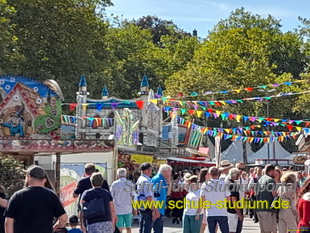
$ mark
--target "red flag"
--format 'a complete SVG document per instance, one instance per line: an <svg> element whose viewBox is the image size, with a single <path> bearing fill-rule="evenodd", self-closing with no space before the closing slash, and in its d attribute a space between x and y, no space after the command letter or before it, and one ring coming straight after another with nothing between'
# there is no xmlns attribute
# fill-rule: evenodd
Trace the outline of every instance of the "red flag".
<svg viewBox="0 0 310 233"><path fill-rule="evenodd" d="M139 109L143 109L144 103L144 101L140 100L135 102Z"/></svg>
<svg viewBox="0 0 310 233"><path fill-rule="evenodd" d="M244 89L247 91L253 91L253 88L252 87L248 87Z"/></svg>
<svg viewBox="0 0 310 233"><path fill-rule="evenodd" d="M77 105L77 103L70 103L69 106L71 111L74 111Z"/></svg>

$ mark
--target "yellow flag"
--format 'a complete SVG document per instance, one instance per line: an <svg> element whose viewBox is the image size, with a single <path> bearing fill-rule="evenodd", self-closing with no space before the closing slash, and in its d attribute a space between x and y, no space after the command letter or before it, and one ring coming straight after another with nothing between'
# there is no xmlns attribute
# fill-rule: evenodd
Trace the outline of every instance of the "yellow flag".
<svg viewBox="0 0 310 233"><path fill-rule="evenodd" d="M241 118L241 115L237 115L236 118L237 122L240 122Z"/></svg>
<svg viewBox="0 0 310 233"><path fill-rule="evenodd" d="M279 122L281 120L279 119L274 119L273 118L274 122Z"/></svg>
<svg viewBox="0 0 310 233"><path fill-rule="evenodd" d="M158 100L156 99L152 99L149 101L155 104L159 103L158 102Z"/></svg>
<svg viewBox="0 0 310 233"><path fill-rule="evenodd" d="M220 101L220 103L223 103L221 104L226 105L226 102L224 101Z"/></svg>
<svg viewBox="0 0 310 233"><path fill-rule="evenodd" d="M216 113L219 117L221 113L222 112L217 110Z"/></svg>
<svg viewBox="0 0 310 233"><path fill-rule="evenodd" d="M297 131L300 132L301 132L302 128L303 127L296 127Z"/></svg>
<svg viewBox="0 0 310 233"><path fill-rule="evenodd" d="M82 104L82 107L85 112L87 109L88 104Z"/></svg>
<svg viewBox="0 0 310 233"><path fill-rule="evenodd" d="M241 91L242 90L239 89L235 90L235 92L240 93Z"/></svg>
<svg viewBox="0 0 310 233"><path fill-rule="evenodd" d="M198 111L196 112L198 117L202 117L201 116L203 113L203 111Z"/></svg>

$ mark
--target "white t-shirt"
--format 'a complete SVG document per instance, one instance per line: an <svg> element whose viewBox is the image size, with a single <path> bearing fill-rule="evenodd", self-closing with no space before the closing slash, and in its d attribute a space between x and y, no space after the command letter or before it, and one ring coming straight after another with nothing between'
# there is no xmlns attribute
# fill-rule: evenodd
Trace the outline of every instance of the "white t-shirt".
<svg viewBox="0 0 310 233"><path fill-rule="evenodd" d="M196 215L199 208L200 190L199 188L197 191L190 191L186 196L186 201L190 201L188 202L190 203L186 202L186 203L184 211L184 215L192 215L190 216Z"/></svg>
<svg viewBox="0 0 310 233"><path fill-rule="evenodd" d="M121 215L128 214L132 212L132 201L136 194L134 184L130 181L125 178L120 178L112 183L111 188L111 194L113 198L115 206L116 213L117 215Z"/></svg>
<svg viewBox="0 0 310 233"><path fill-rule="evenodd" d="M204 183L201 188L201 197L205 196L205 201L209 201L210 206L206 206L203 208L208 208L206 212L207 216L227 216L227 211L226 206L224 202L225 198L229 197L231 194L228 186L225 182L220 180L210 179L210 180Z"/></svg>

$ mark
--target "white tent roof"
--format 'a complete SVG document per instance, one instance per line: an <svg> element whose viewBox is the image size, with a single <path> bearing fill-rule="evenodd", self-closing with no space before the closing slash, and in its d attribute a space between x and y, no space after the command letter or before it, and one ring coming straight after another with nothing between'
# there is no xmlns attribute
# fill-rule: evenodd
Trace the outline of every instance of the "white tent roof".
<svg viewBox="0 0 310 233"><path fill-rule="evenodd" d="M243 150L242 141L234 141L225 151L221 153L221 160L229 160L230 162L234 162L243 161ZM253 154L251 147L249 143L246 143L246 148L247 156L249 156Z"/></svg>
<svg viewBox="0 0 310 233"><path fill-rule="evenodd" d="M273 159L273 144L275 147L275 159L289 159L291 158L291 154L283 148L279 142L275 142L273 143L269 143L269 149L270 159ZM255 159L268 159L268 143L265 143L263 147L260 150L248 157L248 162L250 163L254 163L255 161Z"/></svg>

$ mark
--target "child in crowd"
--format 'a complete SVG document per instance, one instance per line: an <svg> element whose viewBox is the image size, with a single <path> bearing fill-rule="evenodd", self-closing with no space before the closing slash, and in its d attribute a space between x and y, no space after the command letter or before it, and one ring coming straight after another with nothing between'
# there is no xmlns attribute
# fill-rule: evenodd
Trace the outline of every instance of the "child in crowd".
<svg viewBox="0 0 310 233"><path fill-rule="evenodd" d="M78 222L78 217L76 215L72 215L69 219L70 227L72 228L67 232L70 233L84 233L79 229L77 228Z"/></svg>

